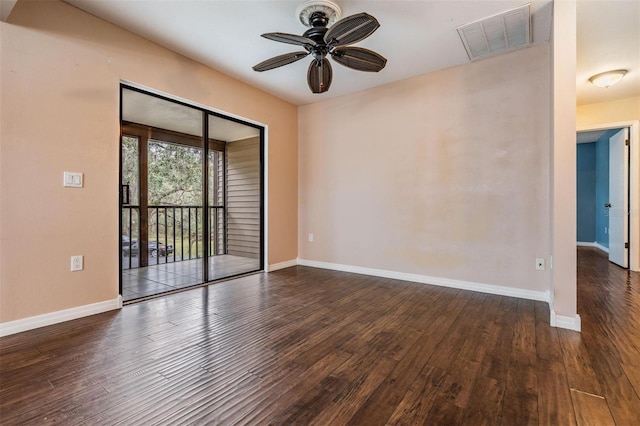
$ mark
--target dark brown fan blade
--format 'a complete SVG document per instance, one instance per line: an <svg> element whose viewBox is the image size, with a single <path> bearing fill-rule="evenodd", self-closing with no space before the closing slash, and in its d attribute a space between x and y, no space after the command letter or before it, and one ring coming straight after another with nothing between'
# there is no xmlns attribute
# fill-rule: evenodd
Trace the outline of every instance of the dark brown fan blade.
<svg viewBox="0 0 640 426"><path fill-rule="evenodd" d="M299 52L294 52L281 55L268 59L254 66L252 70L260 72L269 70L285 65L292 63L301 59L309 55L309 52L303 51Z"/></svg>
<svg viewBox="0 0 640 426"><path fill-rule="evenodd" d="M331 85L332 77L332 69L328 60L325 58L321 60L316 59L312 61L308 70L308 83L309 87L313 93L322 93L327 91Z"/></svg>
<svg viewBox="0 0 640 426"><path fill-rule="evenodd" d="M306 37L292 34L282 33L277 32L275 33L266 33L261 35L262 37L279 42L303 46L315 46L318 44L313 40Z"/></svg>
<svg viewBox="0 0 640 426"><path fill-rule="evenodd" d="M361 71L372 72L378 72L384 68L387 61L384 57L373 51L363 48L346 46L346 47L334 49L331 53L335 61L349 68Z"/></svg>
<svg viewBox="0 0 640 426"><path fill-rule="evenodd" d="M378 21L372 16L365 13L361 13L341 19L328 29L324 37L325 43L333 47L356 43L364 39L373 33L380 25Z"/></svg>

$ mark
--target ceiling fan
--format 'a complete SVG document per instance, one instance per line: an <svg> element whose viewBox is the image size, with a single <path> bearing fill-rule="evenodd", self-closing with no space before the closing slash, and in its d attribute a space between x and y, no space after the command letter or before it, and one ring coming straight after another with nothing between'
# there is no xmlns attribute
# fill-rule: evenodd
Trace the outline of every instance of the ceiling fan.
<svg viewBox="0 0 640 426"><path fill-rule="evenodd" d="M252 70L260 72L269 70L295 62L309 55L313 56L307 72L307 83L313 93L322 93L328 91L332 81L333 72L328 58L328 54L338 63L354 70L370 72L378 72L385 67L387 60L379 54L371 50L347 45L356 43L366 38L379 28L380 24L374 17L365 13L360 13L338 20L341 13L340 8L334 2L322 0L312 0L302 4L297 11L301 22L309 28L302 36L278 32L262 34L262 37L279 42L302 46L305 50L280 55L266 60L254 66Z"/></svg>

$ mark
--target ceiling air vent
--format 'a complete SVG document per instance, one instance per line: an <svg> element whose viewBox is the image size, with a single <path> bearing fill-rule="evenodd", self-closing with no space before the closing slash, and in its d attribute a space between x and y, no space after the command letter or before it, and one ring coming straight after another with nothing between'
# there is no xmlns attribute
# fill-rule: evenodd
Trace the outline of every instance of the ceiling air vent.
<svg viewBox="0 0 640 426"><path fill-rule="evenodd" d="M460 26L457 29L471 62L477 60L525 47L531 44L531 26L530 3L526 5L483 19Z"/></svg>

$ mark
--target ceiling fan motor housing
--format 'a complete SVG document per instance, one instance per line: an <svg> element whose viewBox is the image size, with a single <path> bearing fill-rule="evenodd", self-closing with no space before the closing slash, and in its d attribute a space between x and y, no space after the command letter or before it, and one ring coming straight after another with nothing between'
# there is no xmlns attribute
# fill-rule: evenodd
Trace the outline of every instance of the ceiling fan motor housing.
<svg viewBox="0 0 640 426"><path fill-rule="evenodd" d="M328 30L326 26L314 26L306 31L303 36L311 39L318 44L326 44L324 40L324 36L327 31Z"/></svg>
<svg viewBox="0 0 640 426"><path fill-rule="evenodd" d="M312 27L325 27L329 24L329 19L327 15L324 11L316 11L311 14L311 15L309 20L311 24Z"/></svg>
<svg viewBox="0 0 640 426"><path fill-rule="evenodd" d="M309 38L318 44L310 48L310 52L315 59L321 60L325 58L329 51L324 39L324 36L327 31L327 26L329 19L324 11L316 11L311 14L310 20L312 27L305 32L303 36Z"/></svg>

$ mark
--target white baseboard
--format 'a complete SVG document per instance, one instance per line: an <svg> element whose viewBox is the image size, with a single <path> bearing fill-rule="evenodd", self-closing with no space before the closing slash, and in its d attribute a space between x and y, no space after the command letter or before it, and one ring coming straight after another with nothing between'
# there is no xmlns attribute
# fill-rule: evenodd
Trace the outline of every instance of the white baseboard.
<svg viewBox="0 0 640 426"><path fill-rule="evenodd" d="M567 316L557 315L554 310L550 310L550 325L553 327L563 328L580 332L581 330L581 320L579 315L577 314L573 317Z"/></svg>
<svg viewBox="0 0 640 426"><path fill-rule="evenodd" d="M609 249L606 247L596 242L582 242L578 241L576 246L587 247L592 247L597 248L604 252L609 253Z"/></svg>
<svg viewBox="0 0 640 426"><path fill-rule="evenodd" d="M392 271L346 265L315 261L303 259L298 259L298 264L300 265L360 274L401 280L446 287L492 294L519 298L547 302L549 302L550 295L550 291L537 291L485 284L458 280L426 276L417 274L404 273Z"/></svg>
<svg viewBox="0 0 640 426"><path fill-rule="evenodd" d="M596 243L594 242L586 242L578 241L577 244L577 246L588 247L596 247Z"/></svg>
<svg viewBox="0 0 640 426"><path fill-rule="evenodd" d="M298 263L297 259L294 259L286 261L268 265L267 272L270 272L290 267L298 265Z"/></svg>
<svg viewBox="0 0 640 426"><path fill-rule="evenodd" d="M38 328L63 322L112 310L120 309L122 306L122 296L118 296L117 298L105 301L63 310L2 323L0 325L0 337L6 336Z"/></svg>

